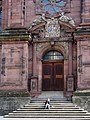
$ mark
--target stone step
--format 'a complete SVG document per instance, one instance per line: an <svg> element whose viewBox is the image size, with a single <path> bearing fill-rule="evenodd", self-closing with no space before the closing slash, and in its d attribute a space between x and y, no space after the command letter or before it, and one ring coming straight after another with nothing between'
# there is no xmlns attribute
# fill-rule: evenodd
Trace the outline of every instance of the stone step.
<svg viewBox="0 0 90 120"><path fill-rule="evenodd" d="M88 113L85 111L65 111L67 110L62 111L58 110L60 111L54 110L55 111L49 110L45 110L39 111L35 111L31 110L33 111L13 111L13 113L61 113L59 114L64 113Z"/></svg>
<svg viewBox="0 0 90 120"><path fill-rule="evenodd" d="M55 104L51 104L51 106L56 107L76 107L73 105L65 105ZM44 106L44 104L32 104L24 107L36 107L34 106L40 107Z"/></svg>
<svg viewBox="0 0 90 120"><path fill-rule="evenodd" d="M27 120L30 118L32 120L38 119L39 120L43 120L52 119L50 120L54 119L57 120L55 119L60 120L90 120L90 118L86 117L87 116L83 117L78 117L72 116L74 117L70 116L69 117L65 116L67 117L61 116L62 117L58 116L56 117L52 116L50 117L46 116L48 117L42 116L44 117L40 116L34 117L29 117L31 116L25 117L23 115L23 118L19 117L15 117L14 116L14 120L17 120L20 118L20 119ZM13 117L9 117L7 116L6 118L7 120L12 120L13 118ZM9 118L10 118L11 119L9 119ZM15 119L15 118L16 118L17 119Z"/></svg>
<svg viewBox="0 0 90 120"><path fill-rule="evenodd" d="M90 114L87 113L87 111L85 111L82 109L81 109L73 104L73 103L70 102L72 101L67 101L67 99L61 95L60 98L56 93L54 97L54 94L49 94L51 93L47 94L45 91L45 94L43 94L36 98L31 99L31 102L28 104L24 106L16 111L13 111L13 113L8 113L10 114L3 116L6 118L68 118L68 119L69 120L69 118L73 118L71 119L73 120L77 119L82 120L82 119L84 120L88 119L90 120ZM50 102L53 107L52 107L49 109L44 109L44 104L46 100L48 97L49 96L50 96L49 99L50 97ZM58 92L57 92L57 93L61 94ZM53 91L52 93L54 93Z"/></svg>
<svg viewBox="0 0 90 120"><path fill-rule="evenodd" d="M86 117L87 115L90 116L90 114L87 114L86 112L83 112L83 111L82 112L74 112L72 111L72 112L69 112L69 111L68 112L57 112L55 111L53 112L53 115L67 115L68 116L68 115L72 115L73 116L73 115L76 115L77 116L77 115L85 115ZM37 113L37 112L33 112L33 113L32 112L30 113L30 112L27 112L27 113L25 112L25 114L29 115L30 114L30 115L40 115L41 113L42 115L49 115L52 114L52 111L46 111L46 112L45 111L44 112L43 111L42 112L41 111ZM11 113L11 114L22 114L23 112L13 112L13 113ZM10 114L10 113L9 114ZM85 113L85 114L84 114Z"/></svg>
<svg viewBox="0 0 90 120"><path fill-rule="evenodd" d="M68 104L69 105L73 105L73 103L69 102L71 103L59 102L51 102L49 103L54 104L67 105ZM42 102L32 102L28 103L28 105L35 104L44 104L45 102L46 101Z"/></svg>
<svg viewBox="0 0 90 120"><path fill-rule="evenodd" d="M50 104L57 105L75 105L71 103L62 103L56 102L58 103L54 102L50 102ZM44 102L42 102L38 103L40 102L36 102L34 103L31 102L27 104L29 105L27 106L32 105L42 105L46 103Z"/></svg>
<svg viewBox="0 0 90 120"><path fill-rule="evenodd" d="M52 102L57 103L71 103L71 101L58 100L57 101L53 100L49 101L52 103ZM38 100L40 101L36 100L34 100L32 101L31 99L31 103L38 103L36 102L41 103L42 103L46 101L47 100Z"/></svg>
<svg viewBox="0 0 90 120"><path fill-rule="evenodd" d="M77 116L79 115L75 116L77 115L73 116L75 115L72 116L68 115L70 116L62 115L63 116L59 115L55 116L56 115L48 115L50 116L42 115L44 116L40 115L33 116L29 115L16 115L10 116L12 115L7 115L3 117L6 118L80 118L80 120L83 118L84 118L84 120L87 118L90 120L90 116Z"/></svg>
<svg viewBox="0 0 90 120"><path fill-rule="evenodd" d="M51 103L51 105L58 106L74 106L75 108L75 105L71 103L65 104L67 103ZM46 103L30 103L26 105L25 106L25 107L30 106L42 106Z"/></svg>
<svg viewBox="0 0 90 120"><path fill-rule="evenodd" d="M28 117L33 118L45 118L43 117L48 118L46 117L51 118L58 118L56 117L65 118L85 118L83 117L88 118L86 117L90 118L90 114L87 114L86 111L68 111L70 110L66 111L65 110L63 111L59 111L61 110L57 111L46 110L40 111L36 111L38 110L32 111L34 110L30 111L25 111L22 109L24 111L15 111L12 113L11 113L7 116L4 117L15 118L23 118L21 117L26 118L30 118Z"/></svg>
<svg viewBox="0 0 90 120"><path fill-rule="evenodd" d="M36 112L41 111L48 111L47 109L42 109L38 108L34 109L35 108L31 109L26 109L22 108L24 109L17 109L17 111L23 111L21 112L26 111L38 111ZM78 111L76 112L81 111L83 110L81 109L65 109L61 108L63 109L49 109L49 111L66 111L67 112L68 111L72 111L70 112L74 111Z"/></svg>
<svg viewBox="0 0 90 120"><path fill-rule="evenodd" d="M60 108L52 108L54 109L50 109L50 111L72 111L70 112L75 111L83 111L79 109L73 109L75 108L71 109L65 108L66 109ZM42 108L34 108L28 109L22 108L24 109L19 109L16 111L21 111L19 110L24 111L35 111L33 110L38 111L44 111L46 109Z"/></svg>
<svg viewBox="0 0 90 120"><path fill-rule="evenodd" d="M56 97L52 98L49 98L51 101L55 100L56 101L67 100L68 101L66 97L54 98ZM48 99L48 96L47 98L40 98L36 97L35 99L35 97L31 99L32 101L36 100L40 101L41 99L42 101Z"/></svg>
<svg viewBox="0 0 90 120"><path fill-rule="evenodd" d="M51 104L51 106L56 107L76 107L74 105L70 105L66 104L65 105L61 104ZM41 104L37 103L39 104L32 104L30 105L31 104L27 105L23 106L25 107L33 107L31 106L35 107L33 106L41 107L45 105L46 104Z"/></svg>
<svg viewBox="0 0 90 120"><path fill-rule="evenodd" d="M50 109L79 109L79 107L69 106L56 106L55 108L55 106ZM38 109L43 108L45 107L43 106L26 106L28 107L24 107L24 109L33 109L34 108L35 109L40 108ZM21 109L23 109L22 107Z"/></svg>
<svg viewBox="0 0 90 120"><path fill-rule="evenodd" d="M67 102L65 101L70 102L70 101L66 99L68 98L63 97L61 98L50 98L49 97L50 101L62 101ZM49 98L33 98L31 100L32 102L36 101L34 102L39 101L37 102L41 101L45 101Z"/></svg>

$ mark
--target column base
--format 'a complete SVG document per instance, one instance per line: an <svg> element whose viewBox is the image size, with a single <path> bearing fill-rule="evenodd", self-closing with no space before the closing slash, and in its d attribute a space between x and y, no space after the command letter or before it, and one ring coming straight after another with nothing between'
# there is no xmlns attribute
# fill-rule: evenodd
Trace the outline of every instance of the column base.
<svg viewBox="0 0 90 120"><path fill-rule="evenodd" d="M36 97L40 95L42 93L37 91L35 92L36 91L31 91L30 93L30 97Z"/></svg>
<svg viewBox="0 0 90 120"><path fill-rule="evenodd" d="M66 92L66 96L72 96L74 91L74 79L73 75L68 75L67 78L67 85Z"/></svg>
<svg viewBox="0 0 90 120"><path fill-rule="evenodd" d="M31 97L34 97L39 95L38 88L38 76L36 75L34 76L32 76L31 79L31 89L30 93Z"/></svg>

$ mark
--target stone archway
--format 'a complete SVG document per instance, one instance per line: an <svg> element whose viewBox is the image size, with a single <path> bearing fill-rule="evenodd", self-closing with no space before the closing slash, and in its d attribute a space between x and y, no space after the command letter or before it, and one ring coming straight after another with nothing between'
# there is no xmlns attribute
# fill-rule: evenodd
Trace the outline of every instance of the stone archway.
<svg viewBox="0 0 90 120"><path fill-rule="evenodd" d="M39 58L38 67L39 65L38 77L39 75L38 82L39 80L38 85L38 90L41 91L44 89L42 88L43 86L42 87L43 81L42 82L43 77L42 74L43 70L43 66L42 68L43 64L45 64L45 61L42 60L43 56L50 51L53 50L57 51L63 55L64 59L63 61L57 61L55 62L54 60L53 64L55 64L57 68L58 64L60 68L61 63L63 66L63 89L61 90L65 91L66 87L66 77L67 71L66 70L68 66L66 57L67 57L67 53L64 47L65 46L59 45L55 45L54 48L49 45L44 46L40 51L42 52L39 52L38 56ZM58 78L58 75L57 76Z"/></svg>
<svg viewBox="0 0 90 120"><path fill-rule="evenodd" d="M42 71L42 90L55 91L60 91L58 90L63 91L64 89L64 58L62 54L62 53L59 52L55 50L52 50L48 52L43 56Z"/></svg>

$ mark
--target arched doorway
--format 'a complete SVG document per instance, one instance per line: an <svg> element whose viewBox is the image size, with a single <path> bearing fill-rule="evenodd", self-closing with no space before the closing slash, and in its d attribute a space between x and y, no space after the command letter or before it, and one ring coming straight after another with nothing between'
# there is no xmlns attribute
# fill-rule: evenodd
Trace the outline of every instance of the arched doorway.
<svg viewBox="0 0 90 120"><path fill-rule="evenodd" d="M48 52L44 55L43 56L42 72L42 90L45 91L50 91L48 90L52 91L56 91L54 90L59 91L57 90L63 91L64 89L64 58L62 54L63 53L61 53L57 51L53 50Z"/></svg>

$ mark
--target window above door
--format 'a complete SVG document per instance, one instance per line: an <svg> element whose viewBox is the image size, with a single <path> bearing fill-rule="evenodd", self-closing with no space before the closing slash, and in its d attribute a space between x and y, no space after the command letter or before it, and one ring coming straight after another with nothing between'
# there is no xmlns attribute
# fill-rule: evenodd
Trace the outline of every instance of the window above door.
<svg viewBox="0 0 90 120"><path fill-rule="evenodd" d="M54 51L50 51L46 53L43 57L43 60L46 60L44 61L49 60L64 60L64 58L62 54L60 52L56 51L52 50Z"/></svg>

